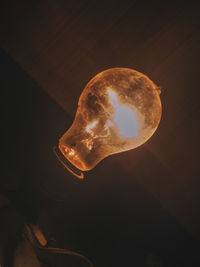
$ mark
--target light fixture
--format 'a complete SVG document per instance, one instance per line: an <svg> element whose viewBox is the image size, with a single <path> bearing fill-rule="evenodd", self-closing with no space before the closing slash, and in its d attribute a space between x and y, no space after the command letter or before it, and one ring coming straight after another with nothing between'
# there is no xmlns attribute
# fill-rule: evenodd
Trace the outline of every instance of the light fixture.
<svg viewBox="0 0 200 267"><path fill-rule="evenodd" d="M80 178L84 178L82 171L87 171L93 168L103 159L109 155L133 149L145 143L153 134L156 130L159 124L161 116L161 103L159 95L161 90L145 75L135 70L127 68L111 68L100 73L90 80L83 91L78 102L78 107L73 124L59 140L59 148L64 158L71 163L70 171ZM74 169L81 171L78 173Z"/></svg>

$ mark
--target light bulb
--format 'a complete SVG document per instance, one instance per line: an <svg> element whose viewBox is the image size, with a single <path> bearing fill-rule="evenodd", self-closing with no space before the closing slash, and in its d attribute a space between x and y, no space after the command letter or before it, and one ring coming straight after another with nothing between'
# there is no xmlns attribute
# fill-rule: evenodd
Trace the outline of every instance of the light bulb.
<svg viewBox="0 0 200 267"><path fill-rule="evenodd" d="M73 124L59 140L59 149L67 160L78 169L82 171L87 171L93 168L103 159L109 155L136 148L146 142L153 134L157 128L161 117L161 104L158 87L145 75L132 69L126 68L111 68L100 73L90 80L83 91L78 102L78 107Z"/></svg>

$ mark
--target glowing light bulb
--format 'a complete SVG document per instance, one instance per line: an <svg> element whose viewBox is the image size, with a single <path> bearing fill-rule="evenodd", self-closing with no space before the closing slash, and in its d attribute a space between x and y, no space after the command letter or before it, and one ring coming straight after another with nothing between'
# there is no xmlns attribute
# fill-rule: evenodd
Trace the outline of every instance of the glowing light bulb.
<svg viewBox="0 0 200 267"><path fill-rule="evenodd" d="M103 71L90 80L83 91L80 97L74 122L68 131L63 135L59 141L59 149L67 160L75 167L82 171L87 171L95 167L101 160L109 155L136 148L144 143L153 135L159 124L161 116L161 104L158 87L145 75L137 71L126 68L114 68Z"/></svg>

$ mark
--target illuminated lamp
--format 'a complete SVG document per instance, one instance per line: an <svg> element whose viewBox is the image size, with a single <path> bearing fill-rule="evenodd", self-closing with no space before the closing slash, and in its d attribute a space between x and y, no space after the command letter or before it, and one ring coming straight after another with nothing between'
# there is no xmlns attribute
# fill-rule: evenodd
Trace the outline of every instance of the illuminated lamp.
<svg viewBox="0 0 200 267"><path fill-rule="evenodd" d="M84 177L83 172L91 170L103 159L109 155L133 149L145 143L151 137L158 127L161 117L161 109L160 91L157 85L145 75L135 70L127 68L111 68L98 74L88 82L80 97L77 110L74 121L71 126L64 135L60 138L59 143L58 156L63 163L65 160L69 163L64 165L74 174L80 178Z"/></svg>

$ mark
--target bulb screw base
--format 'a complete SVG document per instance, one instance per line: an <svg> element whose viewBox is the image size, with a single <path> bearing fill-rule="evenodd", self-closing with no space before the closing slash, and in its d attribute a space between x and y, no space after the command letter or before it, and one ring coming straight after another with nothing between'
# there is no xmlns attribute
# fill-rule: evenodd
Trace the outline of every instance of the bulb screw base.
<svg viewBox="0 0 200 267"><path fill-rule="evenodd" d="M80 179L84 179L84 173L78 169L67 160L64 156L60 150L56 145L54 148L53 146L53 149L54 153L59 161L64 167L66 169L72 174L76 177Z"/></svg>

